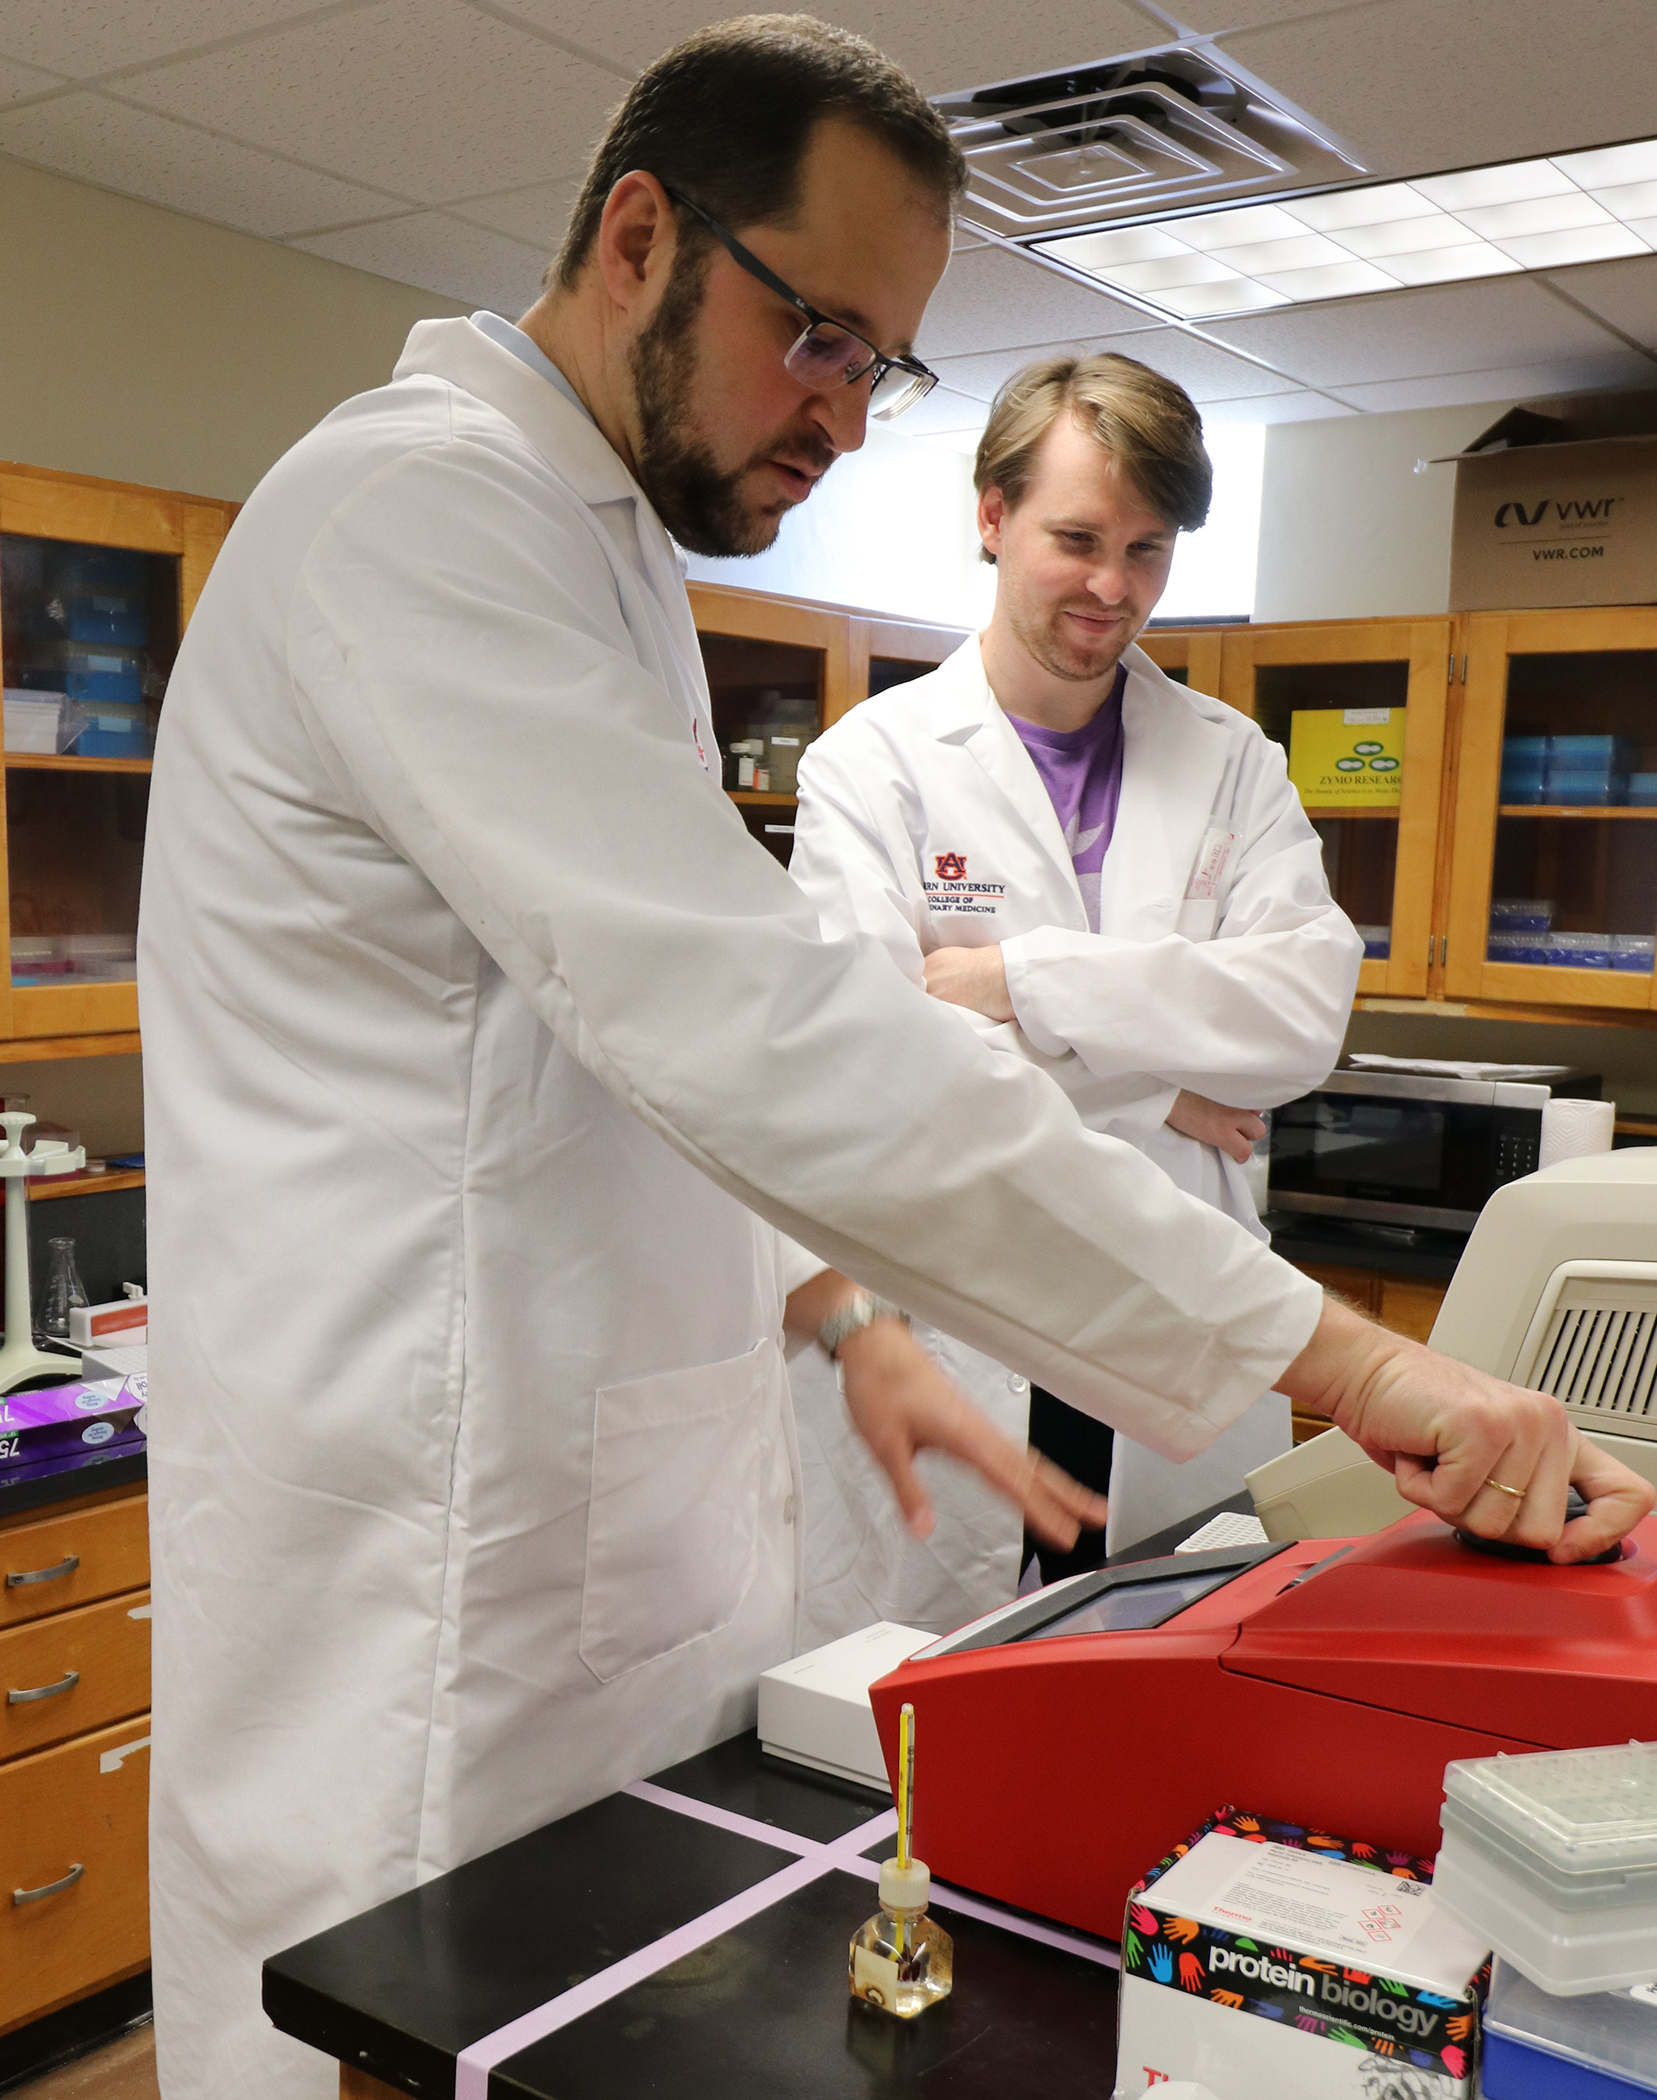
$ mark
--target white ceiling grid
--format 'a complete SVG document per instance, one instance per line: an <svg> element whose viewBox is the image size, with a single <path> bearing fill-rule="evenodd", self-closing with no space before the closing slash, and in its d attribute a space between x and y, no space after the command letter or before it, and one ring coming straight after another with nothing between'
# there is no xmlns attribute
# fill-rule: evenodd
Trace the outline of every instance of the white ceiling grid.
<svg viewBox="0 0 1657 2100"><path fill-rule="evenodd" d="M674 0L125 0L0 0L0 153L453 297L517 312L534 297L596 134L637 68L676 39L730 9ZM820 11L882 44L934 95L1144 51L1197 36L1357 151L1374 177L1419 176L1475 162L1562 153L1657 132L1657 0L1325 0L1051 0L1021 10L962 0L843 0ZM902 427L949 443L970 443L998 381L1044 350L1115 348L1172 372L1216 421L1274 421L1518 397L1604 384L1657 385L1657 255L1287 310L1185 329L1014 250L962 241L919 339L944 384Z"/></svg>

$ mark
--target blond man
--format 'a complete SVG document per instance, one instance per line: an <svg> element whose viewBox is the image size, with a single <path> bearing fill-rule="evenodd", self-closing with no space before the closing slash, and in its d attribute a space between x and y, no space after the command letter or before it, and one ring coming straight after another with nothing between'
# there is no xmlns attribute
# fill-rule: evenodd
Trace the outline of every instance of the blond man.
<svg viewBox="0 0 1657 2100"><path fill-rule="evenodd" d="M1240 1167L1264 1127L1256 1114L1318 1085L1339 1055L1362 945L1326 887L1319 842L1288 781L1283 751L1237 711L1169 680L1134 643L1166 585L1177 533L1203 524L1212 482L1197 411L1177 384L1127 357L1045 360L1016 375L998 397L977 456L978 526L998 587L991 623L934 673L863 704L813 745L802 767L793 871L830 932L874 934L909 977L1009 1054L1049 1069L1092 1129L1130 1140L1180 1185L1264 1238ZM1116 1549L1237 1491L1246 1470L1289 1446L1289 1403L1267 1393L1198 1459L1176 1466L1038 1387L1029 1398L1031 1440L1113 1501L1108 1542ZM1024 1393L1001 1369L951 1353L951 1367L1012 1427ZM1102 1555L1105 1540L1084 1538L1072 1554L1042 1552L1048 1579Z"/></svg>

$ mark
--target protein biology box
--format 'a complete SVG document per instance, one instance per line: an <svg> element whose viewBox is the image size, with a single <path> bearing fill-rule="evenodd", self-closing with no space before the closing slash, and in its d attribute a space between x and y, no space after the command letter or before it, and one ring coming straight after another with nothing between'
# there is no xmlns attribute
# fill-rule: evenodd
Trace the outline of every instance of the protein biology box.
<svg viewBox="0 0 1657 2100"><path fill-rule="evenodd" d="M1481 2006L1490 1980L1488 1950L1433 1903L1430 1861L1226 1809L1160 1863L1132 1893L1123 1929L1116 2100L1127 2100L1173 2080L1194 2080L1233 2100L1471 2100Z"/></svg>

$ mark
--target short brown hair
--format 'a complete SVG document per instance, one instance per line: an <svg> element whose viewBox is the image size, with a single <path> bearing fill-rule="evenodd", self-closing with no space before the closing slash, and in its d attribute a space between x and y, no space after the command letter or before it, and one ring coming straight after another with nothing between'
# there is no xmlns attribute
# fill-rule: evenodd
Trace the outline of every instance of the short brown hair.
<svg viewBox="0 0 1657 2100"><path fill-rule="evenodd" d="M1029 488L1040 446L1061 415L1067 412L1111 455L1148 507L1168 525L1194 532L1205 523L1212 497L1212 467L1202 442L1202 418L1180 385L1136 360L1109 352L1090 356L1047 359L1020 370L998 393L976 455L974 478L978 494L998 487L1009 509L1016 508Z"/></svg>
<svg viewBox="0 0 1657 2100"><path fill-rule="evenodd" d="M605 202L617 182L630 171L646 171L731 229L787 222L798 205L801 166L816 122L840 114L861 126L891 151L938 201L940 218L947 222L965 183L965 166L944 121L900 67L859 36L802 14L746 15L706 27L655 61L637 80L613 115L596 149L557 257L546 273L546 283L572 286L592 250ZM692 251L710 239L696 223L681 216L680 237Z"/></svg>

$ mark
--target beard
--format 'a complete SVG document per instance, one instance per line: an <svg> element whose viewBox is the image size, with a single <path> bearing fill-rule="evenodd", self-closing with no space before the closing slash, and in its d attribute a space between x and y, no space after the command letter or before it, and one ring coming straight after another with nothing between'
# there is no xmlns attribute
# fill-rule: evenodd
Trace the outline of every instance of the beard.
<svg viewBox="0 0 1657 2100"><path fill-rule="evenodd" d="M671 536L689 552L711 557L752 556L773 545L790 504L763 506L743 494L748 477L777 451L781 437L771 437L735 469L721 468L710 446L695 434L696 319L702 300L708 256L693 254L679 260L655 315L633 344L630 361L640 433L636 461L639 482ZM788 440L789 457L824 472L836 454L820 433L810 431Z"/></svg>
<svg viewBox="0 0 1657 2100"><path fill-rule="evenodd" d="M1113 671L1137 631L1131 625L1091 644L1066 634L1063 624L1063 608L1036 608L1016 597L1009 607L1009 624L1015 639L1036 664L1049 675L1069 683L1090 683L1101 679Z"/></svg>

